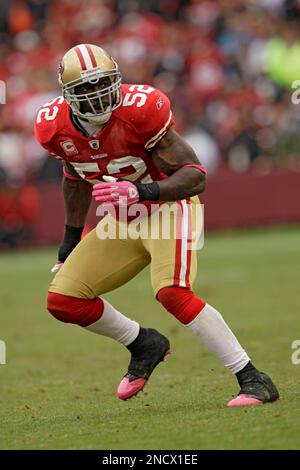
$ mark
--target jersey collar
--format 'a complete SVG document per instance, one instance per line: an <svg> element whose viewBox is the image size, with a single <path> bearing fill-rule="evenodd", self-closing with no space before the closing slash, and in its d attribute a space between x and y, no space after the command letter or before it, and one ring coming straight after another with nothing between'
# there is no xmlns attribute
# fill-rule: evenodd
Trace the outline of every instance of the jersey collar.
<svg viewBox="0 0 300 470"><path fill-rule="evenodd" d="M70 110L70 118L72 123L76 129L77 130L83 134L84 136L89 137L89 135L87 131L83 128L76 115L74 114L73 113L71 109Z"/></svg>

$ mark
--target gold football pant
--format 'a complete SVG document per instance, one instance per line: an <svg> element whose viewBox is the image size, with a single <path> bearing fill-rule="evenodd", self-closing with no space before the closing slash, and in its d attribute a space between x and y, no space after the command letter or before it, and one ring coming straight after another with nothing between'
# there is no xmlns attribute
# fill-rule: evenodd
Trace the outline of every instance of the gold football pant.
<svg viewBox="0 0 300 470"><path fill-rule="evenodd" d="M88 233L72 252L54 278L48 291L79 298L92 299L123 285L129 281L150 263L152 287L155 295L164 287L173 286L184 287L190 289L195 278L197 269L197 255L195 246L202 230L203 219L199 200L197 195L189 200L163 203L158 210L150 216L142 218L138 225L134 222L125 223L116 221L111 215L106 215L99 223L95 229ZM111 235L103 239L103 233Z"/></svg>

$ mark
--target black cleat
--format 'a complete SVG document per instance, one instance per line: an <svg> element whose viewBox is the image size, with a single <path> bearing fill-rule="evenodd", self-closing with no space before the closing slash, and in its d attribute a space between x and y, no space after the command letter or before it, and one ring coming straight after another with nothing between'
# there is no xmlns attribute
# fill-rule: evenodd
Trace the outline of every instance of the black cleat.
<svg viewBox="0 0 300 470"><path fill-rule="evenodd" d="M128 348L132 354L130 363L128 367L128 371L120 383L117 392L118 399L126 400L134 396L143 389L156 366L170 353L170 344L167 338L155 330L150 328L146 329L141 327L139 335Z"/></svg>
<svg viewBox="0 0 300 470"><path fill-rule="evenodd" d="M268 375L255 369L254 371L246 371L240 373L238 379L241 389L238 395L227 403L227 407L234 407L254 405L266 403L275 401L279 399L279 393L276 387Z"/></svg>

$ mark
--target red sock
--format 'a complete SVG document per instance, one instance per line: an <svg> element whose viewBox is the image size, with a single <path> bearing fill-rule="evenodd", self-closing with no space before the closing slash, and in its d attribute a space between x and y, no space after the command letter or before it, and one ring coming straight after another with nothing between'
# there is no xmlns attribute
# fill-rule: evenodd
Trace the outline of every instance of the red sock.
<svg viewBox="0 0 300 470"><path fill-rule="evenodd" d="M188 324L193 321L195 317L199 314L206 304L206 303L196 296L193 292L186 288L173 286L163 288L157 293L157 298L167 311L176 317L180 322L184 324Z"/></svg>
<svg viewBox="0 0 300 470"><path fill-rule="evenodd" d="M57 319L63 322L76 324L85 327L94 323L102 316L104 309L104 304L101 298L89 299L82 299L51 292L48 292L47 307L49 312Z"/></svg>

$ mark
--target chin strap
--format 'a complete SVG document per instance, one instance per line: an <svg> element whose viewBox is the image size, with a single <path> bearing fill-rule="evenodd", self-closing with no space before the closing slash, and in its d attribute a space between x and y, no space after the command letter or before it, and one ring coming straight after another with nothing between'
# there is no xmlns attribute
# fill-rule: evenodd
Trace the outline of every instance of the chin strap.
<svg viewBox="0 0 300 470"><path fill-rule="evenodd" d="M80 119L84 120L91 125L96 127L97 126L101 126L105 124L109 121L110 118L112 113L111 112L107 113L102 116L85 115L84 119L82 116Z"/></svg>
<svg viewBox="0 0 300 470"><path fill-rule="evenodd" d="M199 170L206 175L207 173L206 167L203 165L190 164L186 164L181 167L181 168L185 168L189 167L198 169Z"/></svg>

